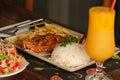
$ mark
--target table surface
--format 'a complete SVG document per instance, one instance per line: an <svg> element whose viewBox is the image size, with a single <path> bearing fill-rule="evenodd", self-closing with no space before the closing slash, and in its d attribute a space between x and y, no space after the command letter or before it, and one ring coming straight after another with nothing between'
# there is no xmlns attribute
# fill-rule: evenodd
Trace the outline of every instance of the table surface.
<svg viewBox="0 0 120 80"><path fill-rule="evenodd" d="M84 78L86 74L86 70L90 69L91 68L95 68L95 64L92 65L84 68L80 70L73 72L69 72L59 68L55 66L43 61L28 54L20 50L18 50L28 61L30 63L26 69L22 72L13 76L4 78L0 78L0 80L50 80L51 77L56 75L60 77L64 80L84 80ZM19 7L12 4L6 3L5 0L0 0L0 27L2 27L12 24L19 22L24 21L29 19L34 20L41 18L41 16L35 13L31 12ZM111 75L114 79L115 80L120 80L119 75L120 77L120 60L119 60L110 59L106 61L104 66L106 67L105 70L107 73ZM36 68L43 68L40 70L35 70L34 68L38 67Z"/></svg>

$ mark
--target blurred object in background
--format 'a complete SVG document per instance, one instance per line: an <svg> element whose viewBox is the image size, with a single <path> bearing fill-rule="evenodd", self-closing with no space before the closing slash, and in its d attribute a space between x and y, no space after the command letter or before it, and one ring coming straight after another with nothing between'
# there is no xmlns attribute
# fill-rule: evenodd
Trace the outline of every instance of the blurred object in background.
<svg viewBox="0 0 120 80"><path fill-rule="evenodd" d="M4 0L7 1L8 3L12 3L12 0Z"/></svg>
<svg viewBox="0 0 120 80"><path fill-rule="evenodd" d="M24 8L30 11L32 11L33 10L34 0L23 0L23 3L22 4ZM5 0L6 2L18 5L18 4L15 3L14 0Z"/></svg>
<svg viewBox="0 0 120 80"><path fill-rule="evenodd" d="M113 0L103 0L103 6L110 7L112 3Z"/></svg>
<svg viewBox="0 0 120 80"><path fill-rule="evenodd" d="M34 0L24 0L24 5L25 9L32 11L33 9Z"/></svg>
<svg viewBox="0 0 120 80"><path fill-rule="evenodd" d="M41 15L39 16L53 20L62 24L68 25L70 29L72 29L79 32L85 33L87 32L88 20L88 11L90 7L94 6L98 6L102 4L102 0L34 0L33 5L33 9L32 11L37 13ZM24 0L13 0L15 4L19 5L23 7L24 7ZM27 0L29 1L31 0Z"/></svg>

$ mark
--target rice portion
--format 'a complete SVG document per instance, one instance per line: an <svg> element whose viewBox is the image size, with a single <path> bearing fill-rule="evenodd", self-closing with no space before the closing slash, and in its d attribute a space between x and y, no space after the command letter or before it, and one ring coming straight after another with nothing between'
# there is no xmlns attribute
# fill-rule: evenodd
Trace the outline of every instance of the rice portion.
<svg viewBox="0 0 120 80"><path fill-rule="evenodd" d="M90 61L91 61L90 57L87 55L85 51L83 46L77 43L72 43L65 46L66 47L57 46L53 51L51 55L51 60L56 63L62 66L65 65L63 66L69 67L73 67L81 65L86 64Z"/></svg>

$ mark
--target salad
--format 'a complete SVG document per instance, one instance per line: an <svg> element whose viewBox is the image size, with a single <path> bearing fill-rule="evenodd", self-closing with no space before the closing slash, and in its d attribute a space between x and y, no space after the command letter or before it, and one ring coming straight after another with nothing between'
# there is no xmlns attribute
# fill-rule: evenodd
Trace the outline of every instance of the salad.
<svg viewBox="0 0 120 80"><path fill-rule="evenodd" d="M4 40L0 39L0 76L2 74L6 74L11 73L19 69L22 65L22 60L24 59L22 55L18 54L18 53L14 45L10 43L5 42Z"/></svg>

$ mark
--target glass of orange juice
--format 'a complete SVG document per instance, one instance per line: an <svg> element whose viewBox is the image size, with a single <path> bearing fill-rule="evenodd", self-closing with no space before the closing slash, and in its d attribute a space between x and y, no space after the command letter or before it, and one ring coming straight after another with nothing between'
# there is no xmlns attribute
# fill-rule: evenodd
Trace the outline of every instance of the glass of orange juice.
<svg viewBox="0 0 120 80"><path fill-rule="evenodd" d="M85 79L86 80L113 80L112 77L111 77L103 72L102 67L103 67L103 63L108 59L113 56L115 49L114 27L115 10L113 9L111 10L110 8L101 6L98 6L90 8L89 12L89 16L88 31L86 41L86 50L88 54L92 59L96 61L96 67L97 65L96 72L93 74L87 75Z"/></svg>

